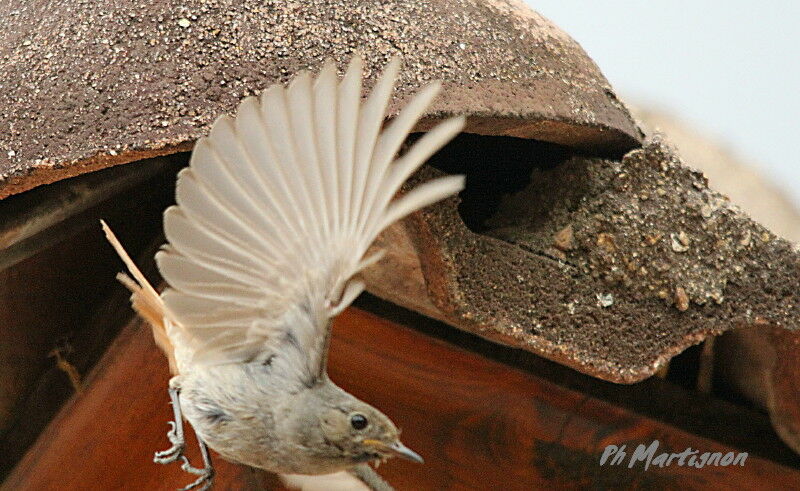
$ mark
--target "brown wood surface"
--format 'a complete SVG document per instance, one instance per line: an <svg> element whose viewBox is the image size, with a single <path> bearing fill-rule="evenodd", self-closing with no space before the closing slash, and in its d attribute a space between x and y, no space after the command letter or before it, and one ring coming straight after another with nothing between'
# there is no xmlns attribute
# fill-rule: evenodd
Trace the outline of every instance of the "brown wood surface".
<svg viewBox="0 0 800 491"><path fill-rule="evenodd" d="M331 375L340 385L384 410L404 430L403 441L426 457L425 466L393 460L379 468L382 475L399 489L529 489L541 487L568 488L637 488L800 489L800 472L751 455L743 467L691 469L685 467L653 468L599 467L599 455L605 445L627 443L629 447L659 439L663 448L678 452L688 447L709 451L729 451L728 447L637 415L628 410L560 386L529 373L464 350L360 310L350 309L338 319L331 349ZM164 466L151 463L152 452L167 446L165 434L170 413L166 391L168 365L137 321L123 332L99 365L88 391L69 402L4 484L7 490L175 489L191 480L176 465ZM216 458L218 489L255 489L275 487L274 479ZM192 444L190 455L195 460L198 454Z"/></svg>
<svg viewBox="0 0 800 491"><path fill-rule="evenodd" d="M800 333L778 328L771 328L767 339L774 350L774 362L765 381L765 387L767 394L767 405L774 428L785 442L800 454Z"/></svg>
<svg viewBox="0 0 800 491"><path fill-rule="evenodd" d="M120 266L119 259L104 237L99 225L101 217L110 222L135 258L159 232L162 211L173 199L174 177L176 165L156 162L140 167L141 175L128 178L111 169L102 173L109 177L109 183L99 186L97 176L91 175L53 185L57 189L41 188L34 193L52 197L55 203L38 204L26 194L0 201L0 248L8 246L0 252L0 481L6 475L74 391L73 384L50 353L56 348L79 376L88 373L120 330L129 320L131 311L127 299L114 277ZM144 181L112 196L94 195L95 191L111 191L130 185L134 181ZM86 189L93 190L89 196L80 196ZM155 175L154 165L162 169Z"/></svg>
<svg viewBox="0 0 800 491"><path fill-rule="evenodd" d="M800 332L788 330L772 326L754 325L742 327L719 338L716 359L718 364L716 368L720 376L721 381L769 413L773 427L782 440L800 455Z"/></svg>

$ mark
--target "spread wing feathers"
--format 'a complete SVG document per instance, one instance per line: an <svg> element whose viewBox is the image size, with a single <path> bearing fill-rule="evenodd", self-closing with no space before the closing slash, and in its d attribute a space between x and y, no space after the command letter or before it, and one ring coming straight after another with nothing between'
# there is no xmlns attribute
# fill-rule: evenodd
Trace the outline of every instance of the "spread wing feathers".
<svg viewBox="0 0 800 491"><path fill-rule="evenodd" d="M305 71L286 88L274 84L258 98L249 97L240 104L235 118L220 117L207 137L197 141L189 166L178 175L176 205L165 211L164 226L169 245L155 256L160 270L170 287L161 295L168 313L194 341L194 362L208 364L264 360L288 341L302 355L309 371L323 364L329 320L350 304L365 287L352 277L379 257L363 258L368 247L385 227L413 212L463 189L463 176L448 176L422 184L398 199L392 199L406 179L433 154L462 129L463 117L445 121L424 136L398 160L392 161L407 136L439 89L438 82L424 87L382 133L381 130L400 61L392 60L366 100L361 104L361 58L353 58L340 84L333 61L328 61L315 80Z"/></svg>
<svg viewBox="0 0 800 491"><path fill-rule="evenodd" d="M135 311L150 324L156 344L168 358L171 374L178 374L174 347L168 335L165 323L164 306L158 294L132 260L106 222L101 220L101 224L107 239L128 268L133 278L123 273L117 274L117 279L132 292L131 302Z"/></svg>

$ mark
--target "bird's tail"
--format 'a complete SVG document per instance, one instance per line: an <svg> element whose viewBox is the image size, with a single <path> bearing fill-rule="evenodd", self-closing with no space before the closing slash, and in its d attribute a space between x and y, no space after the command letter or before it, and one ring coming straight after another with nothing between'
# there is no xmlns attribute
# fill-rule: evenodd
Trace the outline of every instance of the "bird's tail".
<svg viewBox="0 0 800 491"><path fill-rule="evenodd" d="M170 369L173 374L177 374L177 368L174 353L174 348L167 334L165 322L165 307L159 295L130 257L114 234L105 222L101 220L102 227L108 240L127 267L131 276L124 273L118 273L117 278L123 285L131 291L131 303L134 310L150 324L155 341L158 346L169 359Z"/></svg>

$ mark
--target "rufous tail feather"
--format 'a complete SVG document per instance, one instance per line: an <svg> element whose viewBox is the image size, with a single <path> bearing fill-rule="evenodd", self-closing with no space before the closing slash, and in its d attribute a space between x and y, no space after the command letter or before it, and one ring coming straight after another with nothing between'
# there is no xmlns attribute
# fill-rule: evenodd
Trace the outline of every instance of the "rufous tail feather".
<svg viewBox="0 0 800 491"><path fill-rule="evenodd" d="M124 273L119 273L116 278L127 288L131 291L131 303L134 310L150 324L155 342L168 358L171 373L177 374L177 367L174 354L174 348L167 335L165 323L165 316L164 305L159 295L133 261L123 247L115 235L108 226L105 221L101 220L101 224L107 239L129 270L131 277Z"/></svg>

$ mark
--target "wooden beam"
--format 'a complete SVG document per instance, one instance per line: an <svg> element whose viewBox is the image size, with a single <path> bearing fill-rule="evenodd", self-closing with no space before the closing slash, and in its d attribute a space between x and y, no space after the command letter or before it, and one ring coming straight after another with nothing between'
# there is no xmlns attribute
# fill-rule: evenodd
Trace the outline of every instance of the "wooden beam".
<svg viewBox="0 0 800 491"><path fill-rule="evenodd" d="M51 354L55 348L79 375L88 373L123 326L129 322L131 312L124 294L114 277L123 265L100 231L99 220L104 219L112 225L130 251L136 256L159 235L162 210L174 201L174 175L180 162L161 161L141 162L129 168L112 169L47 186L0 202L0 302L0 453L0 481L4 478L72 393L72 383ZM151 253L145 265L153 264ZM40 196L43 202L28 198Z"/></svg>
<svg viewBox="0 0 800 491"><path fill-rule="evenodd" d="M378 469L397 489L530 489L540 487L627 487L694 488L703 487L800 489L800 471L751 455L744 466L695 468L673 466L645 471L639 466L599 466L599 457L606 444L627 444L629 448L660 439L662 450L678 452L690 447L704 451L728 452L736 449L686 432L485 357L360 310L351 308L336 321L331 349L330 375L338 384L386 412L403 430L403 441L426 458L424 466L393 460ZM55 419L5 483L4 489L25 490L56 489L172 489L192 480L175 465L163 466L152 463L152 452L168 445L165 437L170 411L166 392L167 364L138 320L127 327L97 367L86 391L71 401ZM274 489L278 484L269 475L224 462L217 456L218 489ZM189 444L191 459L199 458L193 444Z"/></svg>
<svg viewBox="0 0 800 491"><path fill-rule="evenodd" d="M160 174L169 173L174 174L175 165L168 158L157 158L137 163L133 168L114 168L45 186L0 202L0 216L4 217L0 225L0 271L10 267L74 234L82 232L88 227L97 225L93 215L84 213L93 207L141 184Z"/></svg>

